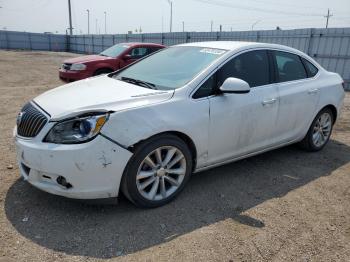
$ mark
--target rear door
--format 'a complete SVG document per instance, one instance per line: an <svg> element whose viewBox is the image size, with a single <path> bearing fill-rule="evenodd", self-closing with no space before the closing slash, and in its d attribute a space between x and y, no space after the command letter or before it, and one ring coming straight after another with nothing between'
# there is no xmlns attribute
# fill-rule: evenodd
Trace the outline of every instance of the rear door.
<svg viewBox="0 0 350 262"><path fill-rule="evenodd" d="M317 69L315 66L306 64L306 60L304 63L301 57L292 53L280 51L271 51L272 56L275 66L276 77L278 84L278 89L280 100L279 111L275 128L278 134L277 139L281 142L287 142L298 138L306 132L314 116L319 97L319 91L313 78L317 73ZM309 67L314 69L313 73L311 73Z"/></svg>

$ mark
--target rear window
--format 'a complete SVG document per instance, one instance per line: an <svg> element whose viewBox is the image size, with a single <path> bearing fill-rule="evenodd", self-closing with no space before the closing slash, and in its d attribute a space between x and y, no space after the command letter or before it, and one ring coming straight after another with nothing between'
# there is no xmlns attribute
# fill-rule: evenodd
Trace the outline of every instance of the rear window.
<svg viewBox="0 0 350 262"><path fill-rule="evenodd" d="M277 69L278 77L279 82L284 82L298 80L307 78L307 74L303 64L299 56L294 54L280 51L275 51L274 54L275 60L277 65Z"/></svg>
<svg viewBox="0 0 350 262"><path fill-rule="evenodd" d="M308 77L314 77L318 72L318 68L315 66L310 62L304 58L301 58L307 72Z"/></svg>

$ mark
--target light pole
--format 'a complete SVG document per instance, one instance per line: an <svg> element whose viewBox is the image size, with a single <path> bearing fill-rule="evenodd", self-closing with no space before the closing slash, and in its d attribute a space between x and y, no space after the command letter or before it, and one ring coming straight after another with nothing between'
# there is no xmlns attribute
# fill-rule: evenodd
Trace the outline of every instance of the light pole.
<svg viewBox="0 0 350 262"><path fill-rule="evenodd" d="M72 21L71 10L71 2L72 1L68 0L69 17L69 27L70 35L74 34L73 33Z"/></svg>
<svg viewBox="0 0 350 262"><path fill-rule="evenodd" d="M182 21L183 32L185 32L185 23L186 22Z"/></svg>
<svg viewBox="0 0 350 262"><path fill-rule="evenodd" d="M251 28L252 32L254 30L254 26L258 23L262 21L260 20L258 20L252 24Z"/></svg>
<svg viewBox="0 0 350 262"><path fill-rule="evenodd" d="M89 9L85 10L87 11L88 25L88 36L90 33L90 20L89 11L90 13Z"/></svg>
<svg viewBox="0 0 350 262"><path fill-rule="evenodd" d="M98 33L98 20L96 17L95 23L95 27L97 28L95 28L96 32L97 35Z"/></svg>
<svg viewBox="0 0 350 262"><path fill-rule="evenodd" d="M167 0L170 6L170 32L172 32L172 6L173 2L171 0Z"/></svg>
<svg viewBox="0 0 350 262"><path fill-rule="evenodd" d="M107 13L105 10L104 14L105 18L105 34L107 34L106 20Z"/></svg>

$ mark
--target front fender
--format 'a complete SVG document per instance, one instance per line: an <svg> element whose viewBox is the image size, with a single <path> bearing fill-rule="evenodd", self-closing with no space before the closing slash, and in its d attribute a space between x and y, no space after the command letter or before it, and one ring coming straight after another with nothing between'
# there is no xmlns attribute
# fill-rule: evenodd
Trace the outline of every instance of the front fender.
<svg viewBox="0 0 350 262"><path fill-rule="evenodd" d="M197 154L197 168L206 163L208 151L208 137L209 115L209 103L207 99L199 101L194 101L189 99L185 100L174 98L173 99L157 104L122 111L111 114L109 120L100 132L112 139L121 145L127 148L137 143L150 137L164 132L173 131L179 132L184 134L191 138L196 148Z"/></svg>

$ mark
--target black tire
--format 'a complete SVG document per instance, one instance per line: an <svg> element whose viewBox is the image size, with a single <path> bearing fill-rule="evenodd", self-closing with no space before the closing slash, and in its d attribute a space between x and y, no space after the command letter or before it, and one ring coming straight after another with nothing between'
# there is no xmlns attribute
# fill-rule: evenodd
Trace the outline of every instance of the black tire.
<svg viewBox="0 0 350 262"><path fill-rule="evenodd" d="M127 166L124 172L121 184L121 189L124 195L133 203L137 206L147 208L153 208L161 206L166 204L173 200L182 190L188 181L190 177L192 170L192 156L190 151L188 147L184 141L176 136L171 134L165 134L163 135L155 136L143 142L136 147L133 155L129 161ZM168 146L175 147L180 150L184 157L186 161L186 171L182 182L175 192L164 199L160 200L149 200L142 196L137 187L136 177L138 173L140 166L144 160L150 153L158 148Z"/></svg>
<svg viewBox="0 0 350 262"><path fill-rule="evenodd" d="M94 72L94 76L100 75L103 74L107 74L113 72L113 70L105 68L101 68L103 69L99 69Z"/></svg>
<svg viewBox="0 0 350 262"><path fill-rule="evenodd" d="M317 114L312 123L306 135L303 140L299 142L299 146L305 150L311 152L315 152L321 150L328 142L330 138L332 132L334 121L334 116L332 110L328 108L324 108ZM330 133L328 137L324 143L320 146L318 146L314 143L313 138L313 133L316 123L320 116L325 113L329 114L331 118L331 122Z"/></svg>

